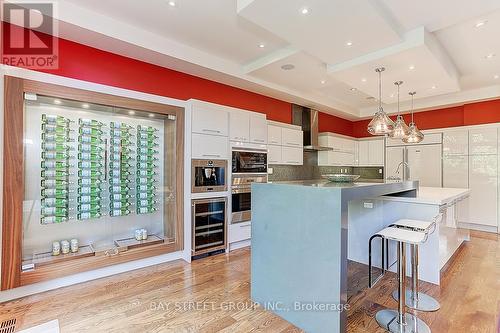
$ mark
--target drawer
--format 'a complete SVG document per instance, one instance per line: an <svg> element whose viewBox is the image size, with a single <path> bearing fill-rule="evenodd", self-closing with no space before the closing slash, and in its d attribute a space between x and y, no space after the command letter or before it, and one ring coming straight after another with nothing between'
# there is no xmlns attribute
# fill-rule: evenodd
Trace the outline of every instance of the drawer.
<svg viewBox="0 0 500 333"><path fill-rule="evenodd" d="M243 223L230 224L228 229L229 229L228 235L229 243L232 243L247 240L251 238L251 222L241 222Z"/></svg>

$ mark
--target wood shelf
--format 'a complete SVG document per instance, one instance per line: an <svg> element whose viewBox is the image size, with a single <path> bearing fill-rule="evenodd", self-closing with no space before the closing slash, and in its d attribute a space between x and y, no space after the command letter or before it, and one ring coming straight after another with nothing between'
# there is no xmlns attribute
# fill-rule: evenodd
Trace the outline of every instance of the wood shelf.
<svg viewBox="0 0 500 333"><path fill-rule="evenodd" d="M134 238L130 238L118 240L115 241L116 246L119 248L131 249L136 248L164 243L164 239L159 237L156 235L148 235L148 239L139 241Z"/></svg>

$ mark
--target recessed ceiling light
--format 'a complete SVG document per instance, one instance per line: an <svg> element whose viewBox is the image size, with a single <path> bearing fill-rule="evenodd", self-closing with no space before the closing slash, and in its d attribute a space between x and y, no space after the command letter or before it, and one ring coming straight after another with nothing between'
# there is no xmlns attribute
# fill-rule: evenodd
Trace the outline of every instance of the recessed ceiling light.
<svg viewBox="0 0 500 333"><path fill-rule="evenodd" d="M325 84L327 82L325 80L321 80L321 84Z"/></svg>
<svg viewBox="0 0 500 333"><path fill-rule="evenodd" d="M61 100L57 99L55 99L54 102L54 104L60 105L62 103Z"/></svg>
<svg viewBox="0 0 500 333"><path fill-rule="evenodd" d="M305 15L308 14L309 14L309 9L307 7L303 7L300 12Z"/></svg>
<svg viewBox="0 0 500 333"><path fill-rule="evenodd" d="M265 46L266 45L262 43L258 45L260 49L261 48L264 48Z"/></svg>
<svg viewBox="0 0 500 333"><path fill-rule="evenodd" d="M135 115L135 111L133 110L131 110L127 112L129 113L127 114L131 115Z"/></svg>
<svg viewBox="0 0 500 333"><path fill-rule="evenodd" d="M357 88L353 87L349 89L353 92L357 91Z"/></svg>
<svg viewBox="0 0 500 333"><path fill-rule="evenodd" d="M90 107L89 104L85 103L83 105L82 103L82 108L88 109Z"/></svg>
<svg viewBox="0 0 500 333"><path fill-rule="evenodd" d="M346 43L346 47L347 46L349 47L353 45L353 42L351 41L347 41Z"/></svg>
<svg viewBox="0 0 500 333"><path fill-rule="evenodd" d="M281 69L286 70L292 70L296 67L292 64L286 64L284 65L283 66L282 64Z"/></svg>
<svg viewBox="0 0 500 333"><path fill-rule="evenodd" d="M434 85L430 88L432 89L436 89L437 87L438 86Z"/></svg>
<svg viewBox="0 0 500 333"><path fill-rule="evenodd" d="M494 75L493 79L494 78L495 79L499 79L500 77L499 75Z"/></svg>
<svg viewBox="0 0 500 333"><path fill-rule="evenodd" d="M488 21L486 20L482 21L478 21L475 25L476 28L479 28L485 25Z"/></svg>
<svg viewBox="0 0 500 333"><path fill-rule="evenodd" d="M491 53L485 56L486 59L491 59L496 56L494 53Z"/></svg>
<svg viewBox="0 0 500 333"><path fill-rule="evenodd" d="M362 78L361 81L362 82L367 82L367 79L366 78Z"/></svg>
<svg viewBox="0 0 500 333"><path fill-rule="evenodd" d="M176 2L174 1L168 1L168 4L172 7L176 7Z"/></svg>
<svg viewBox="0 0 500 333"><path fill-rule="evenodd" d="M410 65L409 68L409 70L414 70L415 68L415 66L414 65Z"/></svg>

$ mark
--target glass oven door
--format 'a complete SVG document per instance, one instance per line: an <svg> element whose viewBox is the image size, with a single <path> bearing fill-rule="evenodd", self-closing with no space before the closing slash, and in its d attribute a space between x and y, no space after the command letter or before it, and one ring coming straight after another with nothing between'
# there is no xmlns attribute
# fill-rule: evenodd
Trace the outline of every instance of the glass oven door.
<svg viewBox="0 0 500 333"><path fill-rule="evenodd" d="M218 198L214 199L193 200L193 249L194 255L205 253L225 248L226 242L226 198Z"/></svg>
<svg viewBox="0 0 500 333"><path fill-rule="evenodd" d="M236 223L243 222L251 220L251 193L250 188L241 190L233 189L232 194L232 223Z"/></svg>
<svg viewBox="0 0 500 333"><path fill-rule="evenodd" d="M267 152L261 151L258 152L254 151L233 151L232 156L232 173L267 173Z"/></svg>

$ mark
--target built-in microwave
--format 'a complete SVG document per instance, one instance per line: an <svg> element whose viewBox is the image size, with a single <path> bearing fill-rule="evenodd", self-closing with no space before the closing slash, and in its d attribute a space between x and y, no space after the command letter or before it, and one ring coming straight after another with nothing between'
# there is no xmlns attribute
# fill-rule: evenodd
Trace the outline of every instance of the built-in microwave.
<svg viewBox="0 0 500 333"><path fill-rule="evenodd" d="M240 148L232 150L232 174L247 173L256 173L267 174L267 150L261 150L251 149Z"/></svg>
<svg viewBox="0 0 500 333"><path fill-rule="evenodd" d="M226 172L227 164L227 160L210 160L192 159L192 193L213 192L222 192L227 190Z"/></svg>

